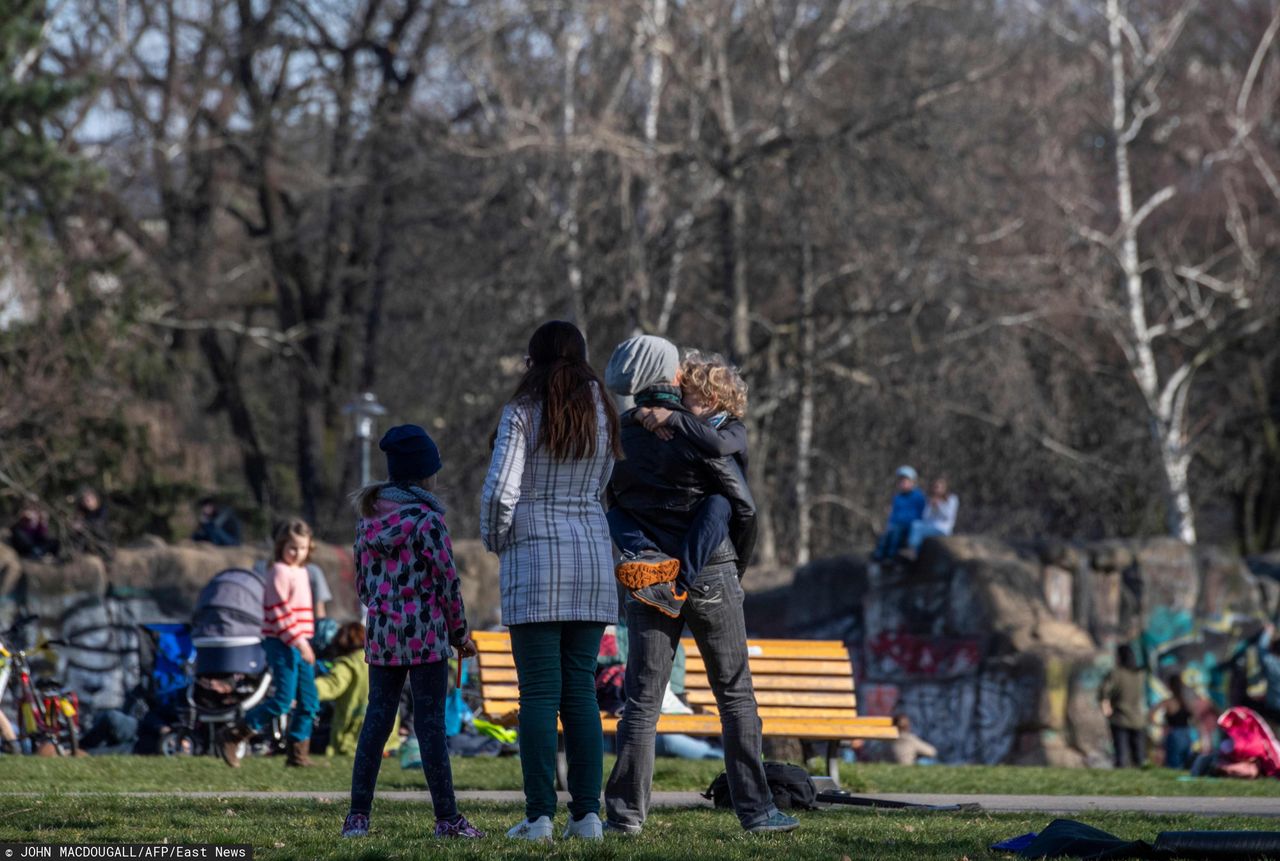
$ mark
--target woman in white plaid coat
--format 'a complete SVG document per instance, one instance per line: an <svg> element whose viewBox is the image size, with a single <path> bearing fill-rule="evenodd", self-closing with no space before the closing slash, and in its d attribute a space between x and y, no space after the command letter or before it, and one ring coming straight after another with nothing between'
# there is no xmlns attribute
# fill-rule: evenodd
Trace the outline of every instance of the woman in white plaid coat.
<svg viewBox="0 0 1280 861"><path fill-rule="evenodd" d="M527 817L507 832L512 838L551 840L556 801L557 716L563 725L569 768L570 815L565 837L600 838L599 804L602 779L603 740L594 682L595 662L605 625L615 622L618 614L612 547L600 498L620 452L617 413L598 375L587 362L585 338L571 323L552 321L541 326L530 340L527 372L501 415L481 502L481 534L486 547L500 556L501 619L510 629L520 691L519 731Z"/></svg>

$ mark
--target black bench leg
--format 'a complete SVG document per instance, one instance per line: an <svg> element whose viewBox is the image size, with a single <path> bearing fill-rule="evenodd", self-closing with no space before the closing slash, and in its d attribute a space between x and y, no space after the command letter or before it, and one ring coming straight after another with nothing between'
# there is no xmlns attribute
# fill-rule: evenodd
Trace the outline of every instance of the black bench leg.
<svg viewBox="0 0 1280 861"><path fill-rule="evenodd" d="M828 775L834 782L837 787L840 786L839 763L839 752L840 742L835 740L827 742L827 761Z"/></svg>
<svg viewBox="0 0 1280 861"><path fill-rule="evenodd" d="M558 741L556 759L556 788L562 791L567 791L568 775L568 767L567 756L564 745L563 735L558 735Z"/></svg>

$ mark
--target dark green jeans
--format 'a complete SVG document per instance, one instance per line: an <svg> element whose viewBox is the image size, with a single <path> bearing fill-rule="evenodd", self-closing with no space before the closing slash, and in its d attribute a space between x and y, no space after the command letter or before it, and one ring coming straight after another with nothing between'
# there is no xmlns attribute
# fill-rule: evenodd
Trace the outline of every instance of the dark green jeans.
<svg viewBox="0 0 1280 861"><path fill-rule="evenodd" d="M602 783L603 732L595 690L596 662L605 624L592 622L549 622L509 626L520 691L519 730L520 755L526 799L526 816L530 821L542 816L554 817L556 807L555 772L558 739L557 714L563 726L568 766L569 811L575 819L599 812Z"/></svg>

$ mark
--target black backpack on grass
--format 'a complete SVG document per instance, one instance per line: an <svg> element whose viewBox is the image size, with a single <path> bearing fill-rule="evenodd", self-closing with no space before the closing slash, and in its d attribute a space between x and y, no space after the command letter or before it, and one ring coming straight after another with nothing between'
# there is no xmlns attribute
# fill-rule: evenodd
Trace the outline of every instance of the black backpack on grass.
<svg viewBox="0 0 1280 861"><path fill-rule="evenodd" d="M797 809L816 809L817 789L805 768L794 764L765 761L764 766L768 785L772 793L775 806L780 810ZM703 797L712 800L716 808L731 808L727 773L721 772L704 792Z"/></svg>

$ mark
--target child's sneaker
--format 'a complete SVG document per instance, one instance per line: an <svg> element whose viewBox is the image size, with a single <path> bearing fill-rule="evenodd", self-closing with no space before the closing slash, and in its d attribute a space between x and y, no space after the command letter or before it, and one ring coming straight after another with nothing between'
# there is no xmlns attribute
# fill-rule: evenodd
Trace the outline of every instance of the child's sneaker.
<svg viewBox="0 0 1280 861"><path fill-rule="evenodd" d="M486 835L470 824L465 817L460 814L451 819L436 820L435 837L482 838Z"/></svg>
<svg viewBox="0 0 1280 861"><path fill-rule="evenodd" d="M542 842L549 842L553 840L552 823L549 817L542 816L535 820L525 819L507 831L508 838Z"/></svg>
<svg viewBox="0 0 1280 861"><path fill-rule="evenodd" d="M571 815L563 835L564 839L575 838L594 840L603 840L603 824L596 813L588 813L576 821Z"/></svg>
<svg viewBox="0 0 1280 861"><path fill-rule="evenodd" d="M665 615L672 618L679 618L684 603L688 596L687 590L681 590L677 582L658 583L632 590L631 594L639 601L656 609Z"/></svg>
<svg viewBox="0 0 1280 861"><path fill-rule="evenodd" d="M680 571L680 561L657 550L644 550L637 554L625 554L615 568L615 576L622 585L631 590L640 589L656 583L668 583L675 580Z"/></svg>
<svg viewBox="0 0 1280 861"><path fill-rule="evenodd" d="M364 837L368 835L369 831L369 815L361 813L349 813L344 821L341 832L341 837L346 838Z"/></svg>

